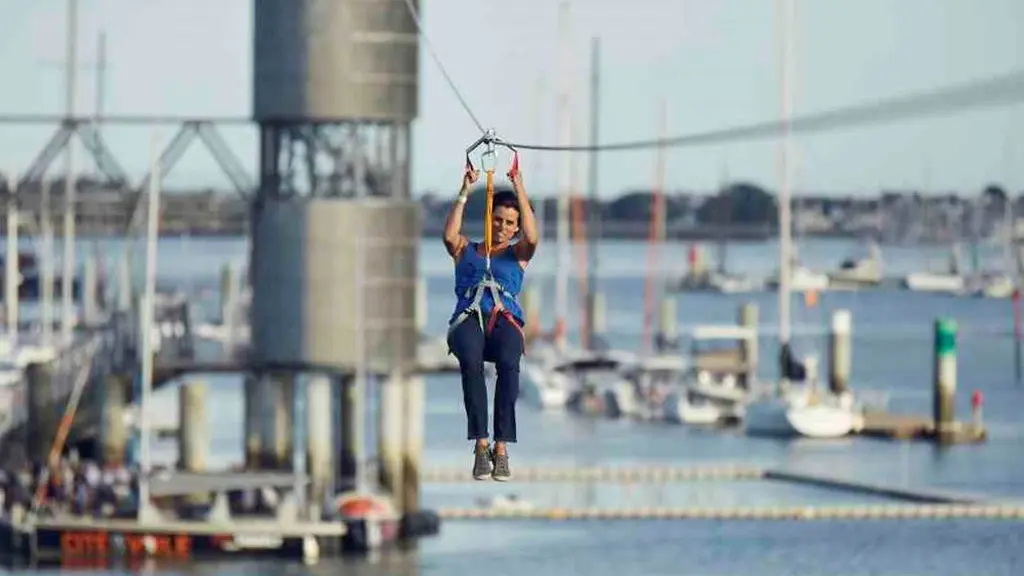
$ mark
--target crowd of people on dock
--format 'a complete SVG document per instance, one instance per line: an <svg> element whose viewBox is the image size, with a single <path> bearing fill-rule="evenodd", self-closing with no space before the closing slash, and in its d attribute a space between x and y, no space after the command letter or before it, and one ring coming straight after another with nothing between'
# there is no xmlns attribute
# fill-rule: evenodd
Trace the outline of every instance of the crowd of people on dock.
<svg viewBox="0 0 1024 576"><path fill-rule="evenodd" d="M0 469L0 509L5 516L18 515L32 509L35 503L40 514L68 514L82 516L114 517L126 514L133 514L137 508L138 488L137 474L126 465L104 467L95 461L79 458L73 453L67 457L61 458L53 469L40 462L30 463L15 469Z"/></svg>

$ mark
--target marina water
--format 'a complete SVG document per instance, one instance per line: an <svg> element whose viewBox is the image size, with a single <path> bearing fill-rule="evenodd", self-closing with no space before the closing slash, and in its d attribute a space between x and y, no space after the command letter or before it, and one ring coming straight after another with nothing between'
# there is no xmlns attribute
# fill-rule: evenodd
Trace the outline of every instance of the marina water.
<svg viewBox="0 0 1024 576"><path fill-rule="evenodd" d="M823 441L747 438L742 432L705 430L662 424L590 420L563 413L543 413L521 400L518 418L520 443L511 449L513 466L740 463L810 471L900 486L928 487L983 496L995 501L1024 502L1024 386L1014 381L1011 301L879 290L823 293L812 308L794 295L794 345L799 353L826 358L825 330L831 309L851 309L854 323L853 389L887 391L893 410L931 413L932 324L939 315L954 318L960 326L958 416L967 420L971 391L982 391L988 443L941 449L926 443L894 442L857 438ZM1016 575L1024 573L1024 527L1016 521L935 520L885 521L551 521L448 521L440 534L401 558L321 563L311 568L262 562L156 568L174 573L218 575L341 574L468 574L554 576L573 574L630 576L655 575ZM886 502L880 499L766 481L701 481L661 485L595 485L520 484L512 483L425 485L424 505L472 507L481 498L512 494L538 505L615 507L638 506L789 506ZM606 241L600 245L599 288L606 294L608 339L612 346L637 350L643 330L644 284L647 268L645 244ZM191 293L199 311L215 316L220 266L229 261L245 264L248 246L244 239L166 238L160 242L158 284L164 289L176 287ZM425 467L469 467L471 457L457 377L428 379ZM770 381L776 376L777 294L767 292L742 295L691 293L677 296L679 326L735 323L739 303L758 302L761 313L761 378ZM195 375L210 383L213 466L241 462L242 403L240 378L220 375ZM453 304L451 264L439 241L423 240L419 268L427 280L429 333L442 335ZM729 270L767 277L777 266L777 246L771 242L730 245ZM945 247L883 247L888 276L917 271L948 259ZM817 270L832 270L857 247L851 240L801 240L801 262ZM545 328L553 325L554 249L542 248L527 276L541 283ZM656 274L666 281L686 270L686 244L663 245ZM176 422L176 393L169 388L158 393L153 405L156 422ZM98 249L111 262L122 254L123 241L83 239L80 250ZM577 331L583 303L572 286L568 324ZM154 458L170 463L177 452L172 443L159 443ZM298 426L305 410L300 400Z"/></svg>

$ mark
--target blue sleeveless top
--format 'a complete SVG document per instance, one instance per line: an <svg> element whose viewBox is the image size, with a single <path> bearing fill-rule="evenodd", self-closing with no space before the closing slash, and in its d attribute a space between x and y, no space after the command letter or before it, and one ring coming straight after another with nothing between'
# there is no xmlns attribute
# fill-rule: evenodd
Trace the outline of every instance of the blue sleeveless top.
<svg viewBox="0 0 1024 576"><path fill-rule="evenodd" d="M455 282L454 290L457 297L457 302L449 324L463 311L471 305L475 296L475 289L483 279L486 271L486 258L477 252L479 243L471 242L465 249L454 270ZM491 257L491 273L495 281L504 289L501 295L502 303L505 309L515 317L521 325L524 324L523 312L516 298L522 289L525 272L512 249L507 249L501 253ZM489 289L484 289L480 307L485 317L490 315L494 307L493 297Z"/></svg>

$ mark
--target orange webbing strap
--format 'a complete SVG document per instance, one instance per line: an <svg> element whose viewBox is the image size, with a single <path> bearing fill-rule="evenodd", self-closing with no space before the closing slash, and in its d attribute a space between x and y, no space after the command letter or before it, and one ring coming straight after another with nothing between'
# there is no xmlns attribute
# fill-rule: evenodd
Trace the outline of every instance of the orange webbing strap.
<svg viewBox="0 0 1024 576"><path fill-rule="evenodd" d="M493 206L494 184L494 173L493 168L486 170L486 203L484 219L484 238L487 267L487 271L490 272L490 260L492 252L493 240Z"/></svg>

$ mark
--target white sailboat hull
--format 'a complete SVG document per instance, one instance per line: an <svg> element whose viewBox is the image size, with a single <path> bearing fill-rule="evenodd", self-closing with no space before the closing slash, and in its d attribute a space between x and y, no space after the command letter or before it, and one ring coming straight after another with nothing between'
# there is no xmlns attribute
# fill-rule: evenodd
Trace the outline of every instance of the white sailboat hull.
<svg viewBox="0 0 1024 576"><path fill-rule="evenodd" d="M811 438L840 438L848 435L858 427L860 416L848 407L825 404L807 404L779 398L770 398L751 403L746 408L745 422L748 433L788 437L799 436Z"/></svg>
<svg viewBox="0 0 1024 576"><path fill-rule="evenodd" d="M908 290L927 292L960 293L964 291L965 287L965 283L963 277L959 275L930 273L926 272L908 274L904 280L904 284Z"/></svg>

